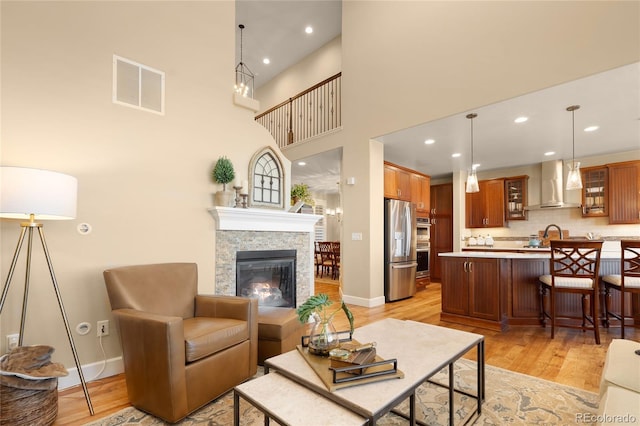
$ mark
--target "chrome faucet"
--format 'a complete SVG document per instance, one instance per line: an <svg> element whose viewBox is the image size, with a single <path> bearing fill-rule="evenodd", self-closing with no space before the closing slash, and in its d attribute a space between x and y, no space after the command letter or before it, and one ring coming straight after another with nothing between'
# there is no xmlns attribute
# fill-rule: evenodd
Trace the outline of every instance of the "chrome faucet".
<svg viewBox="0 0 640 426"><path fill-rule="evenodd" d="M554 227L557 229L560 235L560 239L563 239L563 234L561 229L558 225L554 224L551 224L547 226L544 231L543 238L548 238L548 232L549 228Z"/></svg>

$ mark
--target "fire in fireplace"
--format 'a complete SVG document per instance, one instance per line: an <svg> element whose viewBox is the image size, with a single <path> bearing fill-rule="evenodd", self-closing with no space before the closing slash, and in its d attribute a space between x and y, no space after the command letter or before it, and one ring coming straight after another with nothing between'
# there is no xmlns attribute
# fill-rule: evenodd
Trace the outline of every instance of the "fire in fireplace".
<svg viewBox="0 0 640 426"><path fill-rule="evenodd" d="M236 295L257 298L260 306L296 307L296 250L261 250L257 251L236 251Z"/></svg>

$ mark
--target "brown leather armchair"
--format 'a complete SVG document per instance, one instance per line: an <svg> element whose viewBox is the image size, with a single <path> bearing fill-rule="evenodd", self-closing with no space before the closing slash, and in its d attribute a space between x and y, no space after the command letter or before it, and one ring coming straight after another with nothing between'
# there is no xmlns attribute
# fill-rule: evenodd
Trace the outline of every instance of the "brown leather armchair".
<svg viewBox="0 0 640 426"><path fill-rule="evenodd" d="M129 400L133 406L173 424L257 373L257 347L258 343L257 300L242 297L213 295L197 295L197 265L192 263L168 263L122 267L104 271L104 277L111 306L119 327Z"/></svg>

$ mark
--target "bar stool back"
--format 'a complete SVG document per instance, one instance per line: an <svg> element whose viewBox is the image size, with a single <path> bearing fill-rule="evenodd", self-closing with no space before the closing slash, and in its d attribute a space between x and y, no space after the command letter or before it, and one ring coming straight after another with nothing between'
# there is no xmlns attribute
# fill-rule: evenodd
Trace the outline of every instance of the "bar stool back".
<svg viewBox="0 0 640 426"><path fill-rule="evenodd" d="M542 326L545 327L547 318L551 319L551 336L553 340L556 324L556 319L561 318L556 315L556 297L558 293L580 294L582 301L582 324L578 326L570 323L562 323L566 327L594 331L596 345L600 344L600 340L597 317L598 313L598 289L600 258L602 245L602 241L586 241L552 240L551 245L550 274L540 276L539 280L541 319ZM545 297L549 293L550 305L549 313L545 309ZM569 319L565 317L560 319Z"/></svg>

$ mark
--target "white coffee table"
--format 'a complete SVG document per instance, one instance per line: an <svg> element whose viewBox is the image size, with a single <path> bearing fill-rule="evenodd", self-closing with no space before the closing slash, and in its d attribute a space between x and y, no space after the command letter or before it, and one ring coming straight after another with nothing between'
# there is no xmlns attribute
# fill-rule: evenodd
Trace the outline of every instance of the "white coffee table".
<svg viewBox="0 0 640 426"><path fill-rule="evenodd" d="M243 383L234 388L234 425L238 426L240 422L240 397L261 411L265 417L264 424L268 425L270 419L274 419L279 425L307 426L320 423L324 426L361 426L367 424L367 419L336 403L275 372L273 372Z"/></svg>
<svg viewBox="0 0 640 426"><path fill-rule="evenodd" d="M467 423L480 414L484 395L484 339L482 335L416 322L389 318L355 329L354 338L362 343L376 341L378 355L385 359L394 358L398 359L398 368L405 374L403 379L390 379L379 382L353 386L330 392L322 381L297 350L291 351L265 360L265 373L272 369L294 382L367 419L370 424L375 424L378 419L409 397L409 419L411 425L416 424L415 413L415 392L417 388L445 367L449 367L449 398L450 424L454 425L454 393L461 391L454 389L454 362L473 349L477 349L477 391L475 395L464 392L468 396L477 399L477 408L474 415L467 419ZM260 397L255 398L255 404L260 404ZM274 409L273 415L279 410Z"/></svg>

